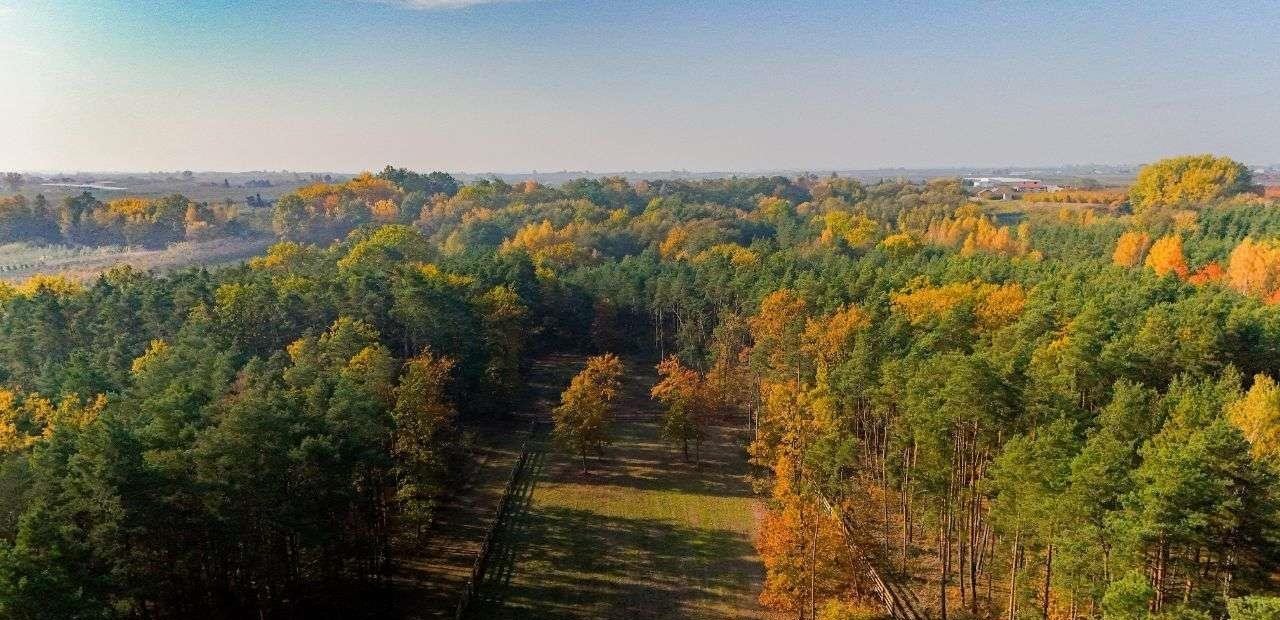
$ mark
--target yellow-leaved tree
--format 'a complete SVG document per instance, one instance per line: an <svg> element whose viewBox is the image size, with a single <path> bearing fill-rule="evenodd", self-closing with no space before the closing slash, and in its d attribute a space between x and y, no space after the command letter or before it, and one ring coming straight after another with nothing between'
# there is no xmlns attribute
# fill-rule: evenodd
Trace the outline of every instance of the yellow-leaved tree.
<svg viewBox="0 0 1280 620"><path fill-rule="evenodd" d="M1140 264L1151 238L1146 232L1136 231L1130 231L1122 234L1118 240L1113 255L1114 264L1125 267L1134 267Z"/></svg>
<svg viewBox="0 0 1280 620"><path fill-rule="evenodd" d="M1130 200L1134 211L1141 211L1156 205L1190 205L1236 194L1247 190L1251 182L1250 173L1246 166L1229 158L1206 154L1167 158L1143 167L1130 189Z"/></svg>
<svg viewBox="0 0 1280 620"><path fill-rule="evenodd" d="M1259 374L1254 377L1253 385L1245 395L1229 406L1228 415L1230 421L1238 427L1251 445L1251 451L1255 457L1280 465L1280 386L1270 377L1264 374Z"/></svg>
<svg viewBox="0 0 1280 620"><path fill-rule="evenodd" d="M830 211L825 214L824 218L825 226L819 238L820 243L827 245L834 245L837 240L842 241L850 247L855 248L867 246L874 243L879 229L878 223L865 214L842 211Z"/></svg>
<svg viewBox="0 0 1280 620"><path fill-rule="evenodd" d="M1227 283L1234 289L1242 293L1269 300L1280 288L1280 245L1273 241L1255 241L1247 236L1231 253L1226 271Z"/></svg>
<svg viewBox="0 0 1280 620"><path fill-rule="evenodd" d="M608 441L609 424L611 420L611 403L616 399L621 386L623 367L619 358L612 353L589 358L584 368L571 381L569 387L561 394L561 404L553 410L555 440L581 458L584 472L588 471L587 455L591 452L601 454Z"/></svg>

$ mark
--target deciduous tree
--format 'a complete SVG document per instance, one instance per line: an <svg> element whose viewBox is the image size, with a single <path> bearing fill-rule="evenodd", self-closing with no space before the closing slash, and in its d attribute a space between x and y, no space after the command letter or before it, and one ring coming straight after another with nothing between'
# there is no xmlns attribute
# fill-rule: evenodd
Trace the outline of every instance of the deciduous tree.
<svg viewBox="0 0 1280 620"><path fill-rule="evenodd" d="M623 371L621 360L613 353L588 358L586 365L571 381L570 385L561 395L561 404L553 410L554 434L558 442L576 454L581 458L584 472L588 471L588 453L603 454L603 448L609 441L609 428L612 416L612 403L618 395Z"/></svg>

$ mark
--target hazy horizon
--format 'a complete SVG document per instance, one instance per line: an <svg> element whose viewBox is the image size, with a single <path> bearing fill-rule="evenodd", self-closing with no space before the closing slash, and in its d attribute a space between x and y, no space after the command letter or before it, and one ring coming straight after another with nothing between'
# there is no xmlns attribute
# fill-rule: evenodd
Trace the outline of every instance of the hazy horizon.
<svg viewBox="0 0 1280 620"><path fill-rule="evenodd" d="M708 172L1044 167L1103 162L1132 165L1179 153L1218 152L1258 166L1280 162L1279 43L1269 30L1280 18L1277 4L1219 9L1188 4L1032 6L952 2L890 6L810 2L612 2L577 0L342 0L158 2L144 9L122 1L0 0L0 79L10 96L0 97L0 112L11 122L0 150L0 168L37 171L276 170L356 172L391 162L412 168L482 173L679 171Z"/></svg>
<svg viewBox="0 0 1280 620"><path fill-rule="evenodd" d="M1119 169L1124 168L1136 168L1151 162L1128 162L1106 163L1082 162L1073 163L1033 165L1011 164L992 164L920 166L890 166L866 168L842 167L814 167L794 166L771 168L733 169L698 169L676 168L632 169L531 169L459 170L444 168L434 170L463 176L500 175L554 175L579 173L597 175L610 175L676 173L694 175L759 175L779 173L796 174L812 174L856 172L860 173L900 171L913 172L940 171L1018 170L1039 171L1054 169L1075 169L1091 167ZM188 169L173 167L146 170L136 169L29 169L15 168L5 169L28 174L40 175L75 174L130 175L174 174L188 171L197 174L324 174L355 175L364 172L377 172L387 165L402 167L398 161L352 169ZM1243 162L1249 166L1275 166L1268 162ZM429 168L418 168L420 172Z"/></svg>

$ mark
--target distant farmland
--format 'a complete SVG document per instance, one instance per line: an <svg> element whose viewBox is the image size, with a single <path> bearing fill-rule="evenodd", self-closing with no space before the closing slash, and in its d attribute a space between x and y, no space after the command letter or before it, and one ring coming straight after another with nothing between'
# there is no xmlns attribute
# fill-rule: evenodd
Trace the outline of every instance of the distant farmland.
<svg viewBox="0 0 1280 620"><path fill-rule="evenodd" d="M89 280L116 265L127 264L142 270L168 271L198 265L209 266L239 262L258 254L271 245L274 238L264 236L249 238L228 238L196 242L181 242L159 250L116 246L98 247L52 246L33 246L21 243L0 245L0 281L18 281L37 274L60 274L76 280Z"/></svg>

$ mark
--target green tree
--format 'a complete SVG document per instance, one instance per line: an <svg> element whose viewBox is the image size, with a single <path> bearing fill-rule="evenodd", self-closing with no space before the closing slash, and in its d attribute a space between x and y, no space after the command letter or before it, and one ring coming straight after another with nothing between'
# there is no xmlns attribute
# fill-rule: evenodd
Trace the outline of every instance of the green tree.
<svg viewBox="0 0 1280 620"><path fill-rule="evenodd" d="M1280 620L1280 597L1258 596L1249 596L1245 597L1233 598L1226 601L1230 620Z"/></svg>
<svg viewBox="0 0 1280 620"><path fill-rule="evenodd" d="M395 403L392 415L395 426L392 452L396 460L397 483L396 496L400 509L400 515L418 538L430 522L445 480L447 449L445 439L451 431L456 411L447 394L453 361L427 351L406 362L395 392Z"/></svg>

